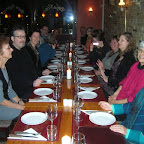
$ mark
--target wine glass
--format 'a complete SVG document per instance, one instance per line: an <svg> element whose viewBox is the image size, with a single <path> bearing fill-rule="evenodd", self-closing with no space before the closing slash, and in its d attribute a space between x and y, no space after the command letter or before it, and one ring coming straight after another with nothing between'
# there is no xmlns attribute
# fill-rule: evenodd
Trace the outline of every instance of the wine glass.
<svg viewBox="0 0 144 144"><path fill-rule="evenodd" d="M75 111L75 119L76 121L80 121L83 119L80 117L81 111L81 109L84 104L84 100L83 99L76 96L75 97L73 103L73 104Z"/></svg>
<svg viewBox="0 0 144 144"><path fill-rule="evenodd" d="M57 99L59 96L58 92L58 88L60 84L58 80L58 79L57 75L53 80L53 86L55 87L55 91L53 97L55 99Z"/></svg>
<svg viewBox="0 0 144 144"><path fill-rule="evenodd" d="M47 116L48 120L52 121L51 122L51 125L53 125L53 121L55 120L58 115L57 110L57 106L53 104L49 104L51 105L48 105L47 110Z"/></svg>
<svg viewBox="0 0 144 144"><path fill-rule="evenodd" d="M70 144L86 144L85 135L83 133L77 132L79 133L74 133L72 137L72 143Z"/></svg>

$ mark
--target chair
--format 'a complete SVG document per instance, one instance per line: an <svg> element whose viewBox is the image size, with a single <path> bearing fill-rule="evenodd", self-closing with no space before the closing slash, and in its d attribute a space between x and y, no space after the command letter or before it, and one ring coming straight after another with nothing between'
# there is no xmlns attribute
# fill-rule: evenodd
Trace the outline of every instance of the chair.
<svg viewBox="0 0 144 144"><path fill-rule="evenodd" d="M14 124L12 120L0 120L0 132L4 132L5 135L2 137L0 137L0 141L4 141L8 139L7 138L9 134L10 131L9 131L11 128L11 131L14 126Z"/></svg>

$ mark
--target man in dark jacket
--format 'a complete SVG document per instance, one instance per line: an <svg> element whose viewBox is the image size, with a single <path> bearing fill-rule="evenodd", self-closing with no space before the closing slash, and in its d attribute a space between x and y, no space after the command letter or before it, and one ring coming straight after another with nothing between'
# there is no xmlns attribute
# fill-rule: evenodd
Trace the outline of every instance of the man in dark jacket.
<svg viewBox="0 0 144 144"><path fill-rule="evenodd" d="M30 56L25 48L26 36L25 31L23 27L19 25L17 25L12 29L11 38L12 42L11 47L13 48L12 57L13 58L9 59L6 65L7 70L12 83L12 86L16 93L23 99L27 99L32 91L33 87L38 86L41 84L42 80L37 78L40 76L38 75L36 67L33 64L32 60Z"/></svg>

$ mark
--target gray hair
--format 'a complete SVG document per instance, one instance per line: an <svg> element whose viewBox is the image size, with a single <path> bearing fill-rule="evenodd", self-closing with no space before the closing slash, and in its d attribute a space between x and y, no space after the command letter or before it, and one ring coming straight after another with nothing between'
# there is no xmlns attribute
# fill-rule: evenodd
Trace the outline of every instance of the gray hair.
<svg viewBox="0 0 144 144"><path fill-rule="evenodd" d="M143 48L144 48L144 41L141 41L138 46L138 49Z"/></svg>

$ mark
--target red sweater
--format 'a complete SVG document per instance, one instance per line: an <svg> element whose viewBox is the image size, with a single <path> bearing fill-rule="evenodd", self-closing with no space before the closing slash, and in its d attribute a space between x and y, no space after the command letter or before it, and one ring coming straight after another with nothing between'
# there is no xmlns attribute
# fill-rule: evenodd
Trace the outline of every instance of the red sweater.
<svg viewBox="0 0 144 144"><path fill-rule="evenodd" d="M140 91L144 86L144 66L142 66L140 70L140 68L138 68L139 62L137 62L133 64L130 69L127 75L119 84L120 85L122 85L122 88L117 97L117 100L128 98L128 102L132 102L136 95L138 91Z"/></svg>

